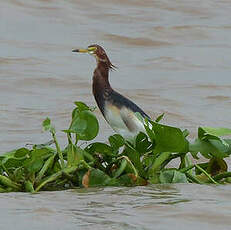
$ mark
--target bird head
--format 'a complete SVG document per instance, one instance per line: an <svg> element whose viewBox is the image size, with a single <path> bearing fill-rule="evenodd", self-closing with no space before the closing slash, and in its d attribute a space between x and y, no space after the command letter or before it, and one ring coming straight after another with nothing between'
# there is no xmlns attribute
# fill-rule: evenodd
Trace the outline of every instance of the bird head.
<svg viewBox="0 0 231 230"><path fill-rule="evenodd" d="M103 63L105 63L108 67L110 69L116 68L110 61L110 60L107 55L104 49L100 46L96 44L92 45L90 45L85 49L76 49L72 50L72 52L87 53L95 57L98 64Z"/></svg>

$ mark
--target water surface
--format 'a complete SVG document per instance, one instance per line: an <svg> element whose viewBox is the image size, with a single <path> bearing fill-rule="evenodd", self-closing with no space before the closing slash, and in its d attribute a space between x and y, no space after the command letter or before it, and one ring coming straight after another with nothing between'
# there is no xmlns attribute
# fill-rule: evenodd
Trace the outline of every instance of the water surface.
<svg viewBox="0 0 231 230"><path fill-rule="evenodd" d="M158 185L154 186L127 188L107 188L81 189L58 192L44 192L34 195L19 193L2 194L0 198L1 206L0 210L1 218L0 228L4 229L7 225L7 229L48 229L52 230L63 229L67 230L76 229L126 229L135 229L139 230L158 229L164 230L173 229L186 229L191 230L199 228L204 229L214 229L225 230L229 229L231 222L230 218L231 212L230 191L230 186L218 186L186 185Z"/></svg>
<svg viewBox="0 0 231 230"><path fill-rule="evenodd" d="M182 1L172 0L147 0L141 1L115 0L100 0L96 1L84 0L29 0L0 0L0 144L2 153L29 143L41 143L47 141L50 136L41 132L41 121L48 116L53 120L58 130L65 129L69 122L73 101L80 100L94 106L95 102L91 92L91 80L96 61L90 56L70 53L73 48L85 47L94 42L104 46L113 64L118 65L118 70L111 73L111 83L113 87L136 102L153 118L165 111L164 123L190 129L191 137L195 137L198 125L231 127L230 113L231 95L230 61L231 57L231 2L227 0ZM217 187L190 185L164 186L129 188L112 188L46 193L37 195L19 194L1 194L1 225L8 229L26 229L30 228L37 229L89 229L95 226L98 229L174 229L195 229L199 226L205 229L227 229L230 224L230 186ZM101 129L97 140L104 141L107 136L113 133L97 109ZM64 134L58 133L61 142L64 146Z"/></svg>

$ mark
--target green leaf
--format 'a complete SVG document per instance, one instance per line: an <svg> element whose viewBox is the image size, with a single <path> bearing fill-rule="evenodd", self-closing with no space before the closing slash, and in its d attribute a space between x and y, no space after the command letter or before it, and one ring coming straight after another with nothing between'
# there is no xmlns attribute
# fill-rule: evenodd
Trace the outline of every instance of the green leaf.
<svg viewBox="0 0 231 230"><path fill-rule="evenodd" d="M227 148L227 152L231 153L231 139L224 139L224 140L228 147Z"/></svg>
<svg viewBox="0 0 231 230"><path fill-rule="evenodd" d="M153 144L155 144L155 134L153 130L152 131L151 126L149 121L146 117L145 120L144 126L146 131L146 132L150 139Z"/></svg>
<svg viewBox="0 0 231 230"><path fill-rule="evenodd" d="M86 110L90 110L89 106L88 106L84 103L80 101L77 101L73 103L77 106L77 107L80 112Z"/></svg>
<svg viewBox="0 0 231 230"><path fill-rule="evenodd" d="M229 153L226 152L230 149L228 147L224 145L218 140L212 140L206 141L198 139L197 138L194 142L189 144L189 151L194 154L192 155L194 156L198 153L200 152L204 157L209 159L210 158L213 156L215 157L222 158L229 156Z"/></svg>
<svg viewBox="0 0 231 230"><path fill-rule="evenodd" d="M7 152L0 156L0 159L3 160L5 158L9 157L14 156L14 155L17 150L16 148L15 150L13 150L9 152Z"/></svg>
<svg viewBox="0 0 231 230"><path fill-rule="evenodd" d="M98 169L90 168L87 173L83 176L82 183L84 187L89 188L87 187L103 186L107 185L111 180L113 178L111 178L106 174L102 171Z"/></svg>
<svg viewBox="0 0 231 230"><path fill-rule="evenodd" d="M212 139L208 141L210 142L209 143L215 147L217 149L218 149L219 152L224 153L231 154L230 147L229 149L229 144L224 141L226 140L219 141L221 140Z"/></svg>
<svg viewBox="0 0 231 230"><path fill-rule="evenodd" d="M149 170L149 174L151 177L157 172L161 169L161 165L171 156L171 153L169 152L164 152L160 154L155 160L152 166Z"/></svg>
<svg viewBox="0 0 231 230"><path fill-rule="evenodd" d="M164 184L168 183L172 183L172 182L174 175L174 170L166 170L161 172L160 171L160 175L159 177L160 183Z"/></svg>
<svg viewBox="0 0 231 230"><path fill-rule="evenodd" d="M25 148L21 148L17 150L12 154L8 154L2 159L2 163L6 169L7 167L8 171L10 169L14 169L23 166L25 161L25 160L29 158L31 151Z"/></svg>
<svg viewBox="0 0 231 230"><path fill-rule="evenodd" d="M190 134L188 130L186 128L184 131L183 129L183 134L185 138Z"/></svg>
<svg viewBox="0 0 231 230"><path fill-rule="evenodd" d="M46 131L50 130L51 126L51 122L49 118L47 118L43 121L42 125L45 132Z"/></svg>
<svg viewBox="0 0 231 230"><path fill-rule="evenodd" d="M188 152L188 142L185 138L183 132L178 128L168 126L159 124L155 122L152 122L153 129L155 133L156 139L156 143L155 152Z"/></svg>
<svg viewBox="0 0 231 230"><path fill-rule="evenodd" d="M125 140L124 139L121 135L117 134L115 134L111 136L110 135L109 140L108 138L110 144L113 149L117 151L117 150L125 144Z"/></svg>
<svg viewBox="0 0 231 230"><path fill-rule="evenodd" d="M69 144L67 148L67 164L69 167L78 165L80 162L80 161L84 159L83 156L83 151L85 150L83 150L79 147L72 144Z"/></svg>
<svg viewBox="0 0 231 230"><path fill-rule="evenodd" d="M28 171L28 172L32 173L37 172L41 169L43 165L44 159L46 159L50 156L53 155L53 152L50 152L50 150L46 148L41 148L43 149L35 149L31 151L31 155L30 158L26 159L24 162L24 166Z"/></svg>
<svg viewBox="0 0 231 230"><path fill-rule="evenodd" d="M30 153L30 150L25 148L21 148L17 150L14 155L17 159L18 158L24 157Z"/></svg>
<svg viewBox="0 0 231 230"><path fill-rule="evenodd" d="M34 149L32 150L31 153L32 158L38 158L45 159L54 154L53 149L48 148L44 147L46 148Z"/></svg>
<svg viewBox="0 0 231 230"><path fill-rule="evenodd" d="M147 169L147 168L151 167L151 166L156 158L155 155L151 154L147 155L145 155L142 159L143 167Z"/></svg>
<svg viewBox="0 0 231 230"><path fill-rule="evenodd" d="M223 136L231 134L231 130L226 128L219 128L203 127L199 127L198 130L198 135L199 139L204 140L209 140L211 143L214 140L218 140L223 146L224 144L224 148L228 148L229 146L227 142L226 144L226 141L219 137L222 136Z"/></svg>
<svg viewBox="0 0 231 230"><path fill-rule="evenodd" d="M148 139L147 135L141 132L136 136L135 145L135 149L140 153L145 153L149 151L150 151L150 146L151 148L152 144Z"/></svg>
<svg viewBox="0 0 231 230"><path fill-rule="evenodd" d="M185 174L173 169L168 170L162 171L161 170L160 176L159 178L161 183L163 184L168 183L188 183L188 182L187 178Z"/></svg>
<svg viewBox="0 0 231 230"><path fill-rule="evenodd" d="M216 137L231 135L231 129L225 128L220 128L204 127L199 127L198 130L198 135L199 137L203 137L209 134L209 135L218 136Z"/></svg>
<svg viewBox="0 0 231 230"><path fill-rule="evenodd" d="M20 158L12 157L8 157L10 158L5 158L3 162L4 167L8 169L8 170L12 168L15 168L13 169L23 166L26 159L27 158Z"/></svg>
<svg viewBox="0 0 231 230"><path fill-rule="evenodd" d="M180 172L176 170L173 172L175 172L174 175L172 182L173 183L188 183L188 182L187 178L185 174Z"/></svg>
<svg viewBox="0 0 231 230"><path fill-rule="evenodd" d="M141 157L140 153L130 146L126 146L123 151L122 154L123 155L127 156L131 162L134 166L136 170L137 170L139 175L144 176L145 174L143 166L141 161ZM131 166L128 167L130 168L129 172L133 172L133 170Z"/></svg>
<svg viewBox="0 0 231 230"><path fill-rule="evenodd" d="M78 117L79 112L87 110L90 110L90 108L84 103L80 101L77 101L73 103L77 106L77 107L73 109L72 114L72 119L74 119L77 115Z"/></svg>
<svg viewBox="0 0 231 230"><path fill-rule="evenodd" d="M135 175L131 173L126 173L128 174L125 174L116 179L116 181L110 181L109 185L112 186L144 186L148 184L148 182L144 179L139 176L135 176Z"/></svg>
<svg viewBox="0 0 231 230"><path fill-rule="evenodd" d="M114 178L116 178L120 176L124 171L127 165L127 160L126 159L122 159L122 161L118 170L116 170L116 172L114 174Z"/></svg>
<svg viewBox="0 0 231 230"><path fill-rule="evenodd" d="M94 143L93 143L89 145L85 148L85 151L89 152L90 154L99 153L103 155L112 156L114 155L113 150L114 149L110 146L104 143L96 142Z"/></svg>
<svg viewBox="0 0 231 230"><path fill-rule="evenodd" d="M223 159L212 157L214 158L211 158L208 164L208 167L206 171L213 176L221 173L227 172L227 169L228 167L226 163Z"/></svg>
<svg viewBox="0 0 231 230"><path fill-rule="evenodd" d="M32 159L28 161L26 161L24 165L28 171L28 172L32 173L37 172L42 168L43 164L43 160L41 159L33 158L35 159Z"/></svg>
<svg viewBox="0 0 231 230"><path fill-rule="evenodd" d="M157 123L162 120L165 114L166 113L162 113L161 115L156 118L155 122L157 122Z"/></svg>
<svg viewBox="0 0 231 230"><path fill-rule="evenodd" d="M117 177L118 185L119 186L134 186L137 178L133 176L135 175L131 173L126 173L128 174L123 175L118 178Z"/></svg>
<svg viewBox="0 0 231 230"><path fill-rule="evenodd" d="M74 118L78 115L79 111L79 109L77 107L73 109L72 114L72 122Z"/></svg>
<svg viewBox="0 0 231 230"><path fill-rule="evenodd" d="M94 114L92 112L85 110L84 111L78 112L74 118L73 119L70 127L69 130L65 130L65 132L74 133L75 133L78 135L78 139L81 140L86 140L88 141L94 139L97 135L99 130L99 126L98 121Z"/></svg>
<svg viewBox="0 0 231 230"><path fill-rule="evenodd" d="M84 121L86 120L79 118L81 117L76 117L72 122L72 123L69 129L67 130L63 130L64 132L69 133L74 133L78 134L80 133L84 133L87 128L87 121Z"/></svg>

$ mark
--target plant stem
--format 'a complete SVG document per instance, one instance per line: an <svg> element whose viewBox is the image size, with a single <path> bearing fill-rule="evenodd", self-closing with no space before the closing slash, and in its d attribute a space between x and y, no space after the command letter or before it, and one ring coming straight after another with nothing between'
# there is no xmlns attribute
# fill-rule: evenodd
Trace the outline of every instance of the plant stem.
<svg viewBox="0 0 231 230"><path fill-rule="evenodd" d="M80 164L82 164L85 168L90 169L92 168L86 161L82 160L81 159Z"/></svg>
<svg viewBox="0 0 231 230"><path fill-rule="evenodd" d="M186 176L194 182L198 184L205 184L199 180L194 176L191 174L187 172L185 172Z"/></svg>
<svg viewBox="0 0 231 230"><path fill-rule="evenodd" d="M219 180L229 177L231 177L231 172L223 172L225 173L221 173L217 175L213 176L214 181L215 180Z"/></svg>
<svg viewBox="0 0 231 230"><path fill-rule="evenodd" d="M76 133L75 138L75 145L77 145L78 141L78 135Z"/></svg>
<svg viewBox="0 0 231 230"><path fill-rule="evenodd" d="M195 167L195 165L191 165L191 166L186 167L179 170L180 172L185 173Z"/></svg>
<svg viewBox="0 0 231 230"><path fill-rule="evenodd" d="M35 192L37 192L44 186L48 183L58 179L59 177L63 175L63 173L64 173L68 174L73 172L78 168L76 167L68 167L70 168L66 168L62 170L61 170L56 173L52 175L47 179L44 181L39 185L38 186L35 190Z"/></svg>
<svg viewBox="0 0 231 230"><path fill-rule="evenodd" d="M35 180L36 183L39 183L42 178L45 174L51 165L53 164L54 160L54 159L56 155L53 155L47 159L40 171L39 171Z"/></svg>
<svg viewBox="0 0 231 230"><path fill-rule="evenodd" d="M137 176L138 178L138 173L136 169L133 164L127 156L122 156L117 159L119 159L123 158L129 163L133 170L136 178Z"/></svg>
<svg viewBox="0 0 231 230"><path fill-rule="evenodd" d="M17 191L20 191L21 190L21 186L18 184L12 181L12 180L5 176L1 175L0 176L0 183L8 187L12 188Z"/></svg>
<svg viewBox="0 0 231 230"><path fill-rule="evenodd" d="M210 181L214 183L215 184L220 184L214 180L206 171L199 166L197 165L195 165L195 167L208 177Z"/></svg>
<svg viewBox="0 0 231 230"><path fill-rule="evenodd" d="M25 188L26 192L34 193L35 191L34 190L33 183L32 185L31 181L26 181L25 184Z"/></svg>
<svg viewBox="0 0 231 230"><path fill-rule="evenodd" d="M126 146L136 152L138 151L127 141L125 141L125 146Z"/></svg>
<svg viewBox="0 0 231 230"><path fill-rule="evenodd" d="M55 146L56 144L56 149L60 160L61 162L61 168L64 169L65 165L62 153L59 145L54 131L51 132L51 133L54 140Z"/></svg>
<svg viewBox="0 0 231 230"><path fill-rule="evenodd" d="M165 160L161 167L162 168L164 168L170 161L174 159L183 156L181 155L186 153L179 153L171 155L168 159Z"/></svg>
<svg viewBox="0 0 231 230"><path fill-rule="evenodd" d="M184 155L183 153L180 157L181 162L179 168L180 169L182 169L186 167L186 152Z"/></svg>
<svg viewBox="0 0 231 230"><path fill-rule="evenodd" d="M120 167L116 172L113 178L117 178L118 177L122 174L125 169L127 165L127 160L125 159L123 159L121 163Z"/></svg>

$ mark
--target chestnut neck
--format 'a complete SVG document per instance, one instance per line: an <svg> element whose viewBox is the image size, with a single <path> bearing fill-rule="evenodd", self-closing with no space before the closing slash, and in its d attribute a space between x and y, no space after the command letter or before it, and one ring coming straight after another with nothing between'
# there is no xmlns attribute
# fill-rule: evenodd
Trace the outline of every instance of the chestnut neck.
<svg viewBox="0 0 231 230"><path fill-rule="evenodd" d="M93 79L93 93L100 90L101 91L110 90L111 88L109 81L109 71L110 67L104 62L99 62L98 61L97 66L94 72Z"/></svg>
<svg viewBox="0 0 231 230"><path fill-rule="evenodd" d="M109 80L109 72L110 68L107 62L98 62L97 65L96 69L94 70L93 81L93 94L98 105L103 114L104 112L104 108L105 100L107 100L110 96L111 92L113 91L110 85Z"/></svg>

